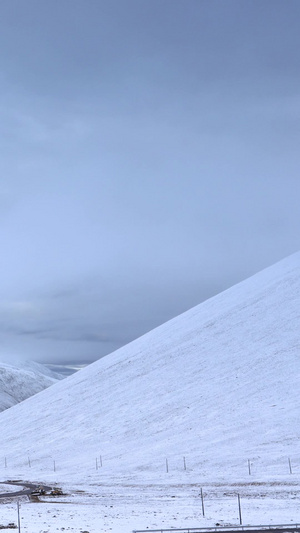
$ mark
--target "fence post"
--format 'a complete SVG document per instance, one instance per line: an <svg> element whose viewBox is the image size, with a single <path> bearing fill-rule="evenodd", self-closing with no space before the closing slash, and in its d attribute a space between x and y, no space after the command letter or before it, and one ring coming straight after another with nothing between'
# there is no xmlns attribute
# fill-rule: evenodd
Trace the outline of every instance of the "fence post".
<svg viewBox="0 0 300 533"><path fill-rule="evenodd" d="M242 520L241 507L240 496L238 493L238 499L239 515L240 525L242 525Z"/></svg>
<svg viewBox="0 0 300 533"><path fill-rule="evenodd" d="M290 458L288 458L289 465L289 469L291 475L292 473L292 468Z"/></svg>
<svg viewBox="0 0 300 533"><path fill-rule="evenodd" d="M166 471L168 474L169 470L168 464L168 460L166 457Z"/></svg>
<svg viewBox="0 0 300 533"><path fill-rule="evenodd" d="M205 517L205 513L204 502L203 491L201 487L201 493L200 491L201 497L202 507L202 511L203 517Z"/></svg>
<svg viewBox="0 0 300 533"><path fill-rule="evenodd" d="M19 501L17 501L17 507L18 523L18 533L22 532L21 531L20 522L20 513L19 509L20 505L19 506Z"/></svg>

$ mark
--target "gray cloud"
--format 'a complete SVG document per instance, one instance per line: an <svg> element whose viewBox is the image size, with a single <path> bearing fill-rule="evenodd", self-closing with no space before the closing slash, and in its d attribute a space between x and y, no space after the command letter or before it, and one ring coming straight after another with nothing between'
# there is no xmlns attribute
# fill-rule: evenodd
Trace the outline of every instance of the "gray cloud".
<svg viewBox="0 0 300 533"><path fill-rule="evenodd" d="M43 362L73 364L77 361L88 363L116 349L187 308L192 304L198 303L198 288L191 286L188 291L186 284L174 290L173 283L164 283L165 287L156 285L145 287L131 281L131 286L123 286L122 280L113 287L111 282L104 290L100 280L95 277L71 287L58 287L52 292L38 292L29 299L22 301L7 302L0 308L0 332L3 354L7 356L30 358ZM206 287L207 295L211 295L216 287ZM206 290L202 289L202 300Z"/></svg>
<svg viewBox="0 0 300 533"><path fill-rule="evenodd" d="M298 249L299 147L299 1L287 0L269 2L176 0L83 1L48 3L32 0L16 5L10 0L2 0L0 10L1 85L0 112L0 222L1 262L0 341L3 353L16 353L46 362L90 362L210 296Z"/></svg>

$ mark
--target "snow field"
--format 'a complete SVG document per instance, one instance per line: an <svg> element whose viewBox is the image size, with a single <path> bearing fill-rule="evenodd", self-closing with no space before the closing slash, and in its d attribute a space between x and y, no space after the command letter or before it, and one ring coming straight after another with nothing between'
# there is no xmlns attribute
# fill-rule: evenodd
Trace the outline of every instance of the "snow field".
<svg viewBox="0 0 300 533"><path fill-rule="evenodd" d="M218 523L226 525L239 525L237 494L240 494L243 524L282 524L297 523L299 519L299 502L300 490L297 483L291 484L282 481L272 484L268 483L254 484L212 484L204 489L205 518L203 518L199 486L192 484L133 485L129 481L125 484L95 484L71 486L65 484L64 489L70 495L50 500L43 497L44 503L29 503L22 501L20 511L22 531L34 533L49 533L55 531L88 531L92 533L113 531L117 533L130 532L135 529L183 528L192 527L210 527ZM0 504L1 523L17 522L16 503Z"/></svg>
<svg viewBox="0 0 300 533"><path fill-rule="evenodd" d="M300 431L299 427L300 339L300 254L296 254L174 319L115 352L0 415L4 432L1 440L2 462L2 480L12 478L52 484L56 482L71 494L59 503L22 504L24 528L32 533L66 529L94 532L111 531L119 533L135 529L181 527L197 527L219 523L239 524L237 493L241 498L243 520L245 524L299 522ZM203 518L199 492L203 487L207 517ZM101 455L103 466L96 471L96 460ZM251 477L248 471L248 460L251 464ZM188 468L184 472L183 456Z"/></svg>

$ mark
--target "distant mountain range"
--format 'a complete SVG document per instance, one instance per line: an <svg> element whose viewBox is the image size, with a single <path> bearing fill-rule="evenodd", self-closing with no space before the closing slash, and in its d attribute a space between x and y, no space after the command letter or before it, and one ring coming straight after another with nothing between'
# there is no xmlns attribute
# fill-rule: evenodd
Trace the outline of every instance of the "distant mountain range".
<svg viewBox="0 0 300 533"><path fill-rule="evenodd" d="M46 366L32 362L16 362L12 363L0 362L0 411L2 411L9 408L52 385L62 378L63 376L50 370Z"/></svg>
<svg viewBox="0 0 300 533"><path fill-rule="evenodd" d="M19 472L27 468L27 453L34 457L37 470L48 472L54 459L62 477L95 475L95 458L101 456L105 466L101 472L115 480L127 474L148 476L158 481L166 470L166 459L171 472L183 472L183 456L187 459L189 469L197 473L197 480L230 472L232 476L248 475L247 460L263 461L266 478L274 472L287 472L287 457L299 462L300 360L300 257L298 253L252 277L157 328L136 340L1 414L0 420L6 431L1 440L1 448L11 455L9 461ZM24 384L25 393L33 390Z"/></svg>

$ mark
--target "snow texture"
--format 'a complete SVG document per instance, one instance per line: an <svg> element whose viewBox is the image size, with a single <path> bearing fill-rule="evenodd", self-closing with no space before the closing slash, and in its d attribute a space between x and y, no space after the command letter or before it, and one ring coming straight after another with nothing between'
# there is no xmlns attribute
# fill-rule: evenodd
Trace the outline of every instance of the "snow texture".
<svg viewBox="0 0 300 533"><path fill-rule="evenodd" d="M46 390L1 414L0 418L5 431L1 444L7 463L3 476L61 483L71 491L77 486L90 494L90 504L103 503L96 522L89 526L91 531L117 531L150 527L195 527L205 523L201 517L200 487L204 487L209 511L207 520L237 522L236 494L241 493L247 513L246 523L298 521L297 508L294 504L300 470L299 435L299 373L300 254L295 254L174 319ZM81 496L72 495L78 503ZM114 506L113 518L110 505ZM108 509L105 520L105 504Z"/></svg>

